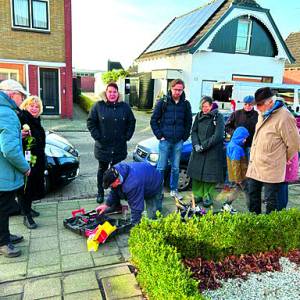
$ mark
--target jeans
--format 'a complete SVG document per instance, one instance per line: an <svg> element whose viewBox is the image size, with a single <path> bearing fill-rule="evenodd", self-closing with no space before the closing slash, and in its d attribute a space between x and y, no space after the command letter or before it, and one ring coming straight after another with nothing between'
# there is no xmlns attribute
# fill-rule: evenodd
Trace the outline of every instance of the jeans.
<svg viewBox="0 0 300 300"><path fill-rule="evenodd" d="M261 206L262 198L261 200L262 187L264 187L265 200L266 204L266 212L267 214L273 211L278 209L278 198L279 190L281 183L267 183L258 181L251 178L248 179L247 190L249 198L249 211L251 212L255 212L256 214L260 214L261 212Z"/></svg>
<svg viewBox="0 0 300 300"><path fill-rule="evenodd" d="M169 160L171 165L170 188L172 190L178 190L179 170L180 160L183 143L183 141L182 140L176 143L172 143L166 140L160 140L159 145L159 157L157 165L157 169L162 175L164 179L164 172L168 164Z"/></svg>
<svg viewBox="0 0 300 300"><path fill-rule="evenodd" d="M287 207L288 201L288 183L286 182L284 182L280 184L278 199L278 210L281 210Z"/></svg>
<svg viewBox="0 0 300 300"><path fill-rule="evenodd" d="M12 202L15 201L15 191L0 191L0 246L6 245L8 244L10 240L9 225L9 213L11 209L11 207L14 203Z"/></svg>

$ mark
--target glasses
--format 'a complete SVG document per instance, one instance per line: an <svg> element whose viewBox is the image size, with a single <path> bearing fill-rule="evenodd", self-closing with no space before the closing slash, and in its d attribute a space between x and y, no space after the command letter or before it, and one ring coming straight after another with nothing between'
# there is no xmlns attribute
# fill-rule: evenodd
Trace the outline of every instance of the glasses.
<svg viewBox="0 0 300 300"><path fill-rule="evenodd" d="M183 92L183 89L174 89L174 88L171 90L178 92Z"/></svg>
<svg viewBox="0 0 300 300"><path fill-rule="evenodd" d="M25 95L20 92L15 92L15 94L20 96L23 102L24 98L25 100Z"/></svg>

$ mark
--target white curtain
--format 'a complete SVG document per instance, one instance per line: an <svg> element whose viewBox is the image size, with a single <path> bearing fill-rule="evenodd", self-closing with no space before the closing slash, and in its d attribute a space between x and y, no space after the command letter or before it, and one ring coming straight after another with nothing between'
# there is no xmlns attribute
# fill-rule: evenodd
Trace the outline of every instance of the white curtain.
<svg viewBox="0 0 300 300"><path fill-rule="evenodd" d="M13 6L14 10L14 17L15 25L18 26L22 26L29 27L29 1L27 0L14 0Z"/></svg>
<svg viewBox="0 0 300 300"><path fill-rule="evenodd" d="M33 28L39 28L48 29L47 10L47 4L46 2L36 1L33 0L32 2L32 6L33 24Z"/></svg>

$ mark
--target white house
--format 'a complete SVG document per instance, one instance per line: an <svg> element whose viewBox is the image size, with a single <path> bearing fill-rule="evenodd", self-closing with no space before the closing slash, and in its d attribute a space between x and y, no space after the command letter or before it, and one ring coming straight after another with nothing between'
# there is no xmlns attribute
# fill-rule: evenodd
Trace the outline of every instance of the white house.
<svg viewBox="0 0 300 300"><path fill-rule="evenodd" d="M152 84L147 85L153 89L153 93L148 93L154 102L158 95L167 92L168 84L172 79L180 78L186 82L186 94L191 103L194 112L198 111L201 95L212 95L212 87L214 82L221 81L241 81L282 83L284 70L285 62L293 63L294 59L287 47L268 9L261 8L254 0L215 0L206 5L181 16L174 18L149 45L135 61L138 67L138 74L151 74Z"/></svg>

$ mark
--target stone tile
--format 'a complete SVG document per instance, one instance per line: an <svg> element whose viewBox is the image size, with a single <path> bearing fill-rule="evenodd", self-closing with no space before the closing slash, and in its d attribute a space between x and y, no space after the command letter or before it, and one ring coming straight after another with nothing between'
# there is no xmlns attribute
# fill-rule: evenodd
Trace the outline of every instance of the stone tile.
<svg viewBox="0 0 300 300"><path fill-rule="evenodd" d="M11 216L9 219L9 223L10 227L12 225L23 225L23 216Z"/></svg>
<svg viewBox="0 0 300 300"><path fill-rule="evenodd" d="M22 294L14 294L16 295L12 295L1 297L0 299L3 300L22 300Z"/></svg>
<svg viewBox="0 0 300 300"><path fill-rule="evenodd" d="M52 226L57 225L57 219L53 216L47 217L49 216L45 217L41 216L35 219L35 220L37 224L41 226L46 226L47 224L47 226L51 225Z"/></svg>
<svg viewBox="0 0 300 300"><path fill-rule="evenodd" d="M0 299L2 299L1 297L11 295L19 294L23 293L23 287L24 283L22 282L16 282L12 283L3 283L0 285Z"/></svg>
<svg viewBox="0 0 300 300"><path fill-rule="evenodd" d="M63 289L65 294L69 294L71 293L90 290L97 289L99 288L98 282L96 278L95 271L90 271L92 272L77 272L73 274L66 276L63 280Z"/></svg>
<svg viewBox="0 0 300 300"><path fill-rule="evenodd" d="M126 298L122 298L122 300L141 300L145 299L142 295L141 296L137 296Z"/></svg>
<svg viewBox="0 0 300 300"><path fill-rule="evenodd" d="M120 248L120 251L122 255L125 260L125 261L129 261L131 254L130 256L129 248L127 247L122 247L124 248Z"/></svg>
<svg viewBox="0 0 300 300"><path fill-rule="evenodd" d="M90 252L93 258L107 256L115 255L119 254L120 256L120 251L118 246L114 243L112 246L106 243L99 245L98 251L94 252Z"/></svg>
<svg viewBox="0 0 300 300"><path fill-rule="evenodd" d="M53 249L57 249L57 252L59 247L58 241L58 237L56 236L50 236L48 237L44 237L32 239L30 245L30 253L32 252L48 250Z"/></svg>
<svg viewBox="0 0 300 300"><path fill-rule="evenodd" d="M55 225L53 228L52 226L41 226L36 229L31 231L31 238L40 238L53 236L57 236L58 232L58 231Z"/></svg>
<svg viewBox="0 0 300 300"><path fill-rule="evenodd" d="M103 299L101 294L99 290L92 290L94 291L89 291L76 293L72 294L65 294L64 296L64 300L98 300L102 300Z"/></svg>
<svg viewBox="0 0 300 300"><path fill-rule="evenodd" d="M69 240L63 241L62 239L60 242L60 247L61 255L73 254L76 253L83 252L87 252L87 250L86 239L82 238L83 239Z"/></svg>
<svg viewBox="0 0 300 300"><path fill-rule="evenodd" d="M80 253L62 256L62 271L65 271L74 270L92 267L94 266L93 261L91 257L90 253L86 252L88 253Z"/></svg>
<svg viewBox="0 0 300 300"><path fill-rule="evenodd" d="M39 208L35 209L40 212L40 217L56 217L57 215L57 210L56 208L48 209L37 209Z"/></svg>
<svg viewBox="0 0 300 300"><path fill-rule="evenodd" d="M52 265L40 267L28 268L27 273L27 277L32 277L46 275L58 273L62 272L61 271L61 265L59 264L55 264L57 265Z"/></svg>
<svg viewBox="0 0 300 300"><path fill-rule="evenodd" d="M26 283L24 287L24 296L23 300L28 300L37 299L56 296L60 296L61 294L61 282L59 278L47 278L45 279L37 279L31 280L27 282Z"/></svg>
<svg viewBox="0 0 300 300"><path fill-rule="evenodd" d="M128 242L129 234L120 234L122 235L117 235L116 237L116 241L119 247L126 247L128 246Z"/></svg>
<svg viewBox="0 0 300 300"><path fill-rule="evenodd" d="M60 260L59 253L58 249L53 249L51 250L35 252L29 254L28 268L31 269L38 267L42 267L52 265L56 265L60 263Z"/></svg>
<svg viewBox="0 0 300 300"><path fill-rule="evenodd" d="M28 260L28 246L20 246L18 245L20 244L16 245L16 248L20 249L22 252L20 256L13 258L13 263L26 261ZM0 265L4 264L8 264L12 263L12 258L9 258L2 255L0 255Z"/></svg>
<svg viewBox="0 0 300 300"><path fill-rule="evenodd" d="M33 209L37 210L44 209L56 209L57 207L57 203L37 203L39 204L34 204L33 207Z"/></svg>
<svg viewBox="0 0 300 300"><path fill-rule="evenodd" d="M142 295L141 291L133 274L124 274L124 275L109 277L102 279L103 286L104 290L107 300L111 300L118 299L128 298Z"/></svg>
<svg viewBox="0 0 300 300"><path fill-rule="evenodd" d="M64 230L59 230L59 239L61 243L61 241L76 240L81 240L81 241L85 239L85 237L79 235L64 228L62 229Z"/></svg>
<svg viewBox="0 0 300 300"><path fill-rule="evenodd" d="M99 280L106 277L110 277L118 275L129 274L130 274L130 270L129 270L128 266L117 266L115 267L103 268L99 270L96 270L96 275Z"/></svg>
<svg viewBox="0 0 300 300"><path fill-rule="evenodd" d="M94 262L95 266L101 266L113 264L117 264L125 261L124 260L121 256L122 255L110 255L112 256L95 257L93 257Z"/></svg>
<svg viewBox="0 0 300 300"><path fill-rule="evenodd" d="M80 207L78 201L63 201L58 204L58 211L65 210L70 210L68 211L79 209Z"/></svg>
<svg viewBox="0 0 300 300"><path fill-rule="evenodd" d="M15 234L25 236L23 237L27 236L28 237L30 233L30 230L26 227L25 227L22 222L22 224L18 224L12 225L9 226L10 232L11 234Z"/></svg>
<svg viewBox="0 0 300 300"><path fill-rule="evenodd" d="M27 262L18 262L16 263L12 262L8 265L9 264L0 264L0 282L4 281L11 280L23 279L26 275Z"/></svg>

